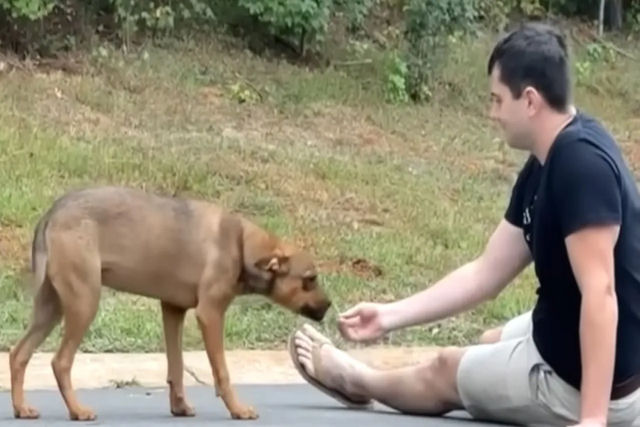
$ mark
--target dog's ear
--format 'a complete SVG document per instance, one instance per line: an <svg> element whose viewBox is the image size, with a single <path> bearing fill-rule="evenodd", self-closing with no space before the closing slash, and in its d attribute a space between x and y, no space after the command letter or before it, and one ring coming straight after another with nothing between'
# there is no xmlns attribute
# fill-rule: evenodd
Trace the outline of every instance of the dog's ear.
<svg viewBox="0 0 640 427"><path fill-rule="evenodd" d="M289 262L289 257L282 255L275 254L266 256L259 259L255 263L255 267L263 271L279 274L285 274L288 272Z"/></svg>

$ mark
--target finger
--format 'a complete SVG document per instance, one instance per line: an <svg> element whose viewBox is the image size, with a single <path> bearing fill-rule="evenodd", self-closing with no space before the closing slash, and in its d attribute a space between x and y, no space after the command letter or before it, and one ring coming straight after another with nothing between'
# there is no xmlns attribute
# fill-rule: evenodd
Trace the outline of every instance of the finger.
<svg viewBox="0 0 640 427"><path fill-rule="evenodd" d="M358 317L350 317L352 318L347 318L339 319L338 322L341 325L347 327L354 327L359 325L362 323L360 318Z"/></svg>
<svg viewBox="0 0 640 427"><path fill-rule="evenodd" d="M343 338L347 339L351 341L361 341L363 336L360 330L356 328L352 328L345 326L343 326L339 328L340 332L343 337Z"/></svg>
<svg viewBox="0 0 640 427"><path fill-rule="evenodd" d="M343 322L338 322L338 329L341 335L346 338L350 338L349 337L351 333L351 328Z"/></svg>
<svg viewBox="0 0 640 427"><path fill-rule="evenodd" d="M352 307L340 315L343 318L347 318L352 317L358 315L362 307L362 303L361 303Z"/></svg>
<svg viewBox="0 0 640 427"><path fill-rule="evenodd" d="M357 339L353 331L349 329L340 329L341 334L344 339L352 341L357 341Z"/></svg>
<svg viewBox="0 0 640 427"><path fill-rule="evenodd" d="M343 322L339 321L338 324L338 329L342 336L344 337L348 337L350 334L350 332L351 328Z"/></svg>

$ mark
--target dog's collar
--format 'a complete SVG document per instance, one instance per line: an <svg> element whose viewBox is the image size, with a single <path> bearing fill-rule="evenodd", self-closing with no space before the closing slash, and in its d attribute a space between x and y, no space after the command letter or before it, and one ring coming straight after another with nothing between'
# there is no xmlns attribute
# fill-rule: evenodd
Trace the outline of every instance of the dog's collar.
<svg viewBox="0 0 640 427"><path fill-rule="evenodd" d="M253 294L270 295L275 287L277 277L278 276L274 273L269 274L269 278L265 278L258 275L252 274L244 271L241 275L240 280L243 289L242 290L244 294ZM255 286L256 281L264 281L264 286Z"/></svg>

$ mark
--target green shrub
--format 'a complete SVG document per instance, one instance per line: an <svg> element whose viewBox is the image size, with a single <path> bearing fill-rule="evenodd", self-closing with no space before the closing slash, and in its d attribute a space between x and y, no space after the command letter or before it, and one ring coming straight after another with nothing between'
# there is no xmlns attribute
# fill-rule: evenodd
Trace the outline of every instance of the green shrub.
<svg viewBox="0 0 640 427"><path fill-rule="evenodd" d="M131 37L136 34L149 32L154 35L168 32L176 28L176 23L181 23L180 28L186 27L190 24L207 23L213 22L215 16L209 4L204 0L155 1L151 0L111 0L113 4L113 12L117 26L119 36L126 46L130 45Z"/></svg>
<svg viewBox="0 0 640 427"><path fill-rule="evenodd" d="M321 42L326 32L332 8L332 0L238 0L239 5L245 8L262 23L266 25L268 30L272 35L286 40L296 45L300 54L304 54L306 44Z"/></svg>
<svg viewBox="0 0 640 427"><path fill-rule="evenodd" d="M9 12L12 18L26 18L33 20L40 18L49 14L56 5L57 1L55 0L0 0L0 7Z"/></svg>
<svg viewBox="0 0 640 427"><path fill-rule="evenodd" d="M404 103L409 101L407 90L407 80L408 70L406 62L399 55L394 55L391 60L387 74L387 82L386 80L385 90L387 101L393 103Z"/></svg>
<svg viewBox="0 0 640 427"><path fill-rule="evenodd" d="M84 38L89 39L94 33L115 34L128 46L134 35L144 36L149 33L154 36L159 33L201 24L210 25L214 19L213 11L210 6L211 0L47 0L0 0L0 46L19 52L45 54L67 48L73 48L77 42Z"/></svg>
<svg viewBox="0 0 640 427"><path fill-rule="evenodd" d="M407 44L407 64L408 68L407 89L409 96L416 101L424 101L429 99L431 91L431 80L437 71L439 64L445 55L449 38L455 34L466 33L473 31L477 20L478 12L476 0L410 0L406 10L405 37Z"/></svg>
<svg viewBox="0 0 640 427"><path fill-rule="evenodd" d="M334 0L335 10L343 13L348 23L350 31L356 31L362 28L365 20L372 8L378 0Z"/></svg>

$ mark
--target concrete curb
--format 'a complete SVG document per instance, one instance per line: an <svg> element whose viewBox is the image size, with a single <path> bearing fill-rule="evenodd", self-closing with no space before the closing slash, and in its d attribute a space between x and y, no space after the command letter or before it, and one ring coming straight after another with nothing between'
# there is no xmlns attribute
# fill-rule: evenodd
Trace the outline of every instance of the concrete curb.
<svg viewBox="0 0 640 427"><path fill-rule="evenodd" d="M120 387L135 385L147 387L166 387L166 357L164 353L141 353L129 354L115 353L99 354L77 353L71 375L74 388L89 388ZM280 350L265 351L259 350L254 351L232 350L225 353L232 384L283 384L300 383L304 381L295 369L289 358L288 352ZM418 363L425 358L432 348L412 347L410 348L370 348L347 351L353 356L376 367L384 369ZM57 385L51 369L51 360L54 353L36 353L29 362L25 378L25 389L57 389ZM212 376L208 359L204 351L183 352L185 368L184 382L186 386L201 384L213 385ZM9 357L7 353L0 353L0 389L10 389Z"/></svg>

